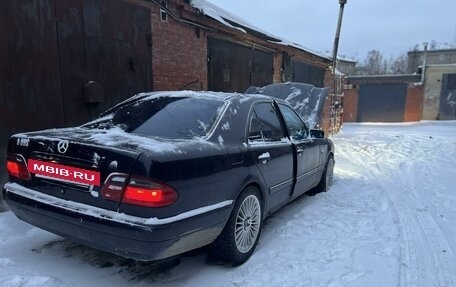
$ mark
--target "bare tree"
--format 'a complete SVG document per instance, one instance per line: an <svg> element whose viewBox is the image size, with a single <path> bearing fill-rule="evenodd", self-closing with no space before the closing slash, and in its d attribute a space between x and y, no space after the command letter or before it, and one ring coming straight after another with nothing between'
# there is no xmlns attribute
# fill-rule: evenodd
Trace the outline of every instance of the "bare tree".
<svg viewBox="0 0 456 287"><path fill-rule="evenodd" d="M389 65L388 72L392 74L405 74L407 70L407 55L405 54L401 54L396 57L391 56L390 60L389 61Z"/></svg>
<svg viewBox="0 0 456 287"><path fill-rule="evenodd" d="M407 55L404 53L400 54L397 56L391 56L388 58L384 57L382 53L378 50L373 50L369 51L363 63L357 67L357 75L374 75L397 74L405 74L407 69Z"/></svg>
<svg viewBox="0 0 456 287"><path fill-rule="evenodd" d="M380 51L375 49L370 51L369 51L364 62L363 69L361 69L362 73L368 75L379 75L384 74L386 73L384 57Z"/></svg>

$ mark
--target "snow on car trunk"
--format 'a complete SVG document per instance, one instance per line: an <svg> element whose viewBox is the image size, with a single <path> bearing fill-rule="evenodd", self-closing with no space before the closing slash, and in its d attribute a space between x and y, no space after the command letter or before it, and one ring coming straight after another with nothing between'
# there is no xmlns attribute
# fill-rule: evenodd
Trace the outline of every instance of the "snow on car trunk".
<svg viewBox="0 0 456 287"><path fill-rule="evenodd" d="M204 253L183 256L177 261L161 263L140 263L84 247L21 222L10 212L0 213L0 281L3 286L80 286L95 285L124 286L133 282L137 286L262 286L456 286L456 226L456 195L454 191L456 180L454 174L456 158L456 122L428 122L404 124L344 124L343 132L334 138L336 167L333 188L328 192L312 197L305 196L287 206L266 220L260 243L252 258L236 269L206 263Z"/></svg>

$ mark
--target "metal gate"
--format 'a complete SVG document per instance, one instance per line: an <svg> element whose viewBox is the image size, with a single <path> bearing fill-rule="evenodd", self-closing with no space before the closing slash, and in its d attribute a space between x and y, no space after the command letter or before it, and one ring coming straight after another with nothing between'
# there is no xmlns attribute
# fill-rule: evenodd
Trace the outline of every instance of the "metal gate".
<svg viewBox="0 0 456 287"><path fill-rule="evenodd" d="M407 84L369 84L367 85L360 85L359 94L357 120L359 122L402 122L404 118L407 89Z"/></svg>
<svg viewBox="0 0 456 287"><path fill-rule="evenodd" d="M151 44L150 12L147 8L121 0L1 0L0 6L0 162L4 162L6 143L10 135L16 132L75 125L82 123L99 112L138 92L151 89Z"/></svg>
<svg viewBox="0 0 456 287"><path fill-rule="evenodd" d="M213 38L208 38L208 55L209 59L208 66L208 81L209 90L215 91L234 92L242 92L251 86L265 86L272 83L273 79L273 54L271 53L259 50L254 47L247 47L237 44Z"/></svg>
<svg viewBox="0 0 456 287"><path fill-rule="evenodd" d="M316 87L320 88L324 87L325 72L325 68L323 68L305 63L295 59L292 59L290 55L286 53L283 53L283 76L285 81L290 82L297 82L310 84Z"/></svg>
<svg viewBox="0 0 456 287"><path fill-rule="evenodd" d="M299 82L311 84L317 87L322 88L324 85L324 81L325 69L323 68L313 66L296 60L292 60L293 78L293 82Z"/></svg>
<svg viewBox="0 0 456 287"><path fill-rule="evenodd" d="M143 7L132 4L122 0L67 0L65 1L54 1L56 6L60 64L62 77L62 92L64 96L65 118L66 125L73 125L93 116L138 92L151 90L151 46L150 11ZM81 112L85 113L82 117Z"/></svg>
<svg viewBox="0 0 456 287"><path fill-rule="evenodd" d="M439 115L438 119L443 120L456 120L456 74L443 74L442 81L442 85L440 102Z"/></svg>

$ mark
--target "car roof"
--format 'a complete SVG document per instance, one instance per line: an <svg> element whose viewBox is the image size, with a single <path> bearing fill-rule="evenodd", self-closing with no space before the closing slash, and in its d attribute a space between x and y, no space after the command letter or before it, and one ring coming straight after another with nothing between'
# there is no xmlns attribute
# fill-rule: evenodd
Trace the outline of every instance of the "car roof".
<svg viewBox="0 0 456 287"><path fill-rule="evenodd" d="M286 102L278 98L275 98L267 95L257 94L247 94L237 93L223 92L201 91L160 91L154 92L140 93L122 102L117 105L123 105L127 103L136 101L138 100L143 101L161 97L189 97L207 99L214 99L230 101L238 101L241 103L247 102L251 102L262 99L271 100L277 100L275 101L286 103Z"/></svg>

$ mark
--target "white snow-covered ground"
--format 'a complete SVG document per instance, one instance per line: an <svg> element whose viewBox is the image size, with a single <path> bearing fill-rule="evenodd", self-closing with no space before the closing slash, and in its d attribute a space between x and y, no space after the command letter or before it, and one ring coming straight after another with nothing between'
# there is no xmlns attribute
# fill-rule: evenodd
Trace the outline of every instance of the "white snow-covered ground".
<svg viewBox="0 0 456 287"><path fill-rule="evenodd" d="M154 263L141 263L100 252L68 241L17 220L11 212L0 213L0 286L300 286L456 286L456 121L444 122L426 122L406 124L345 124L342 133L333 138L336 148L335 184L329 192L311 197L305 196L287 206L265 221L264 230L256 252L248 262L236 269L206 262L206 251L193 252L170 262Z"/></svg>

